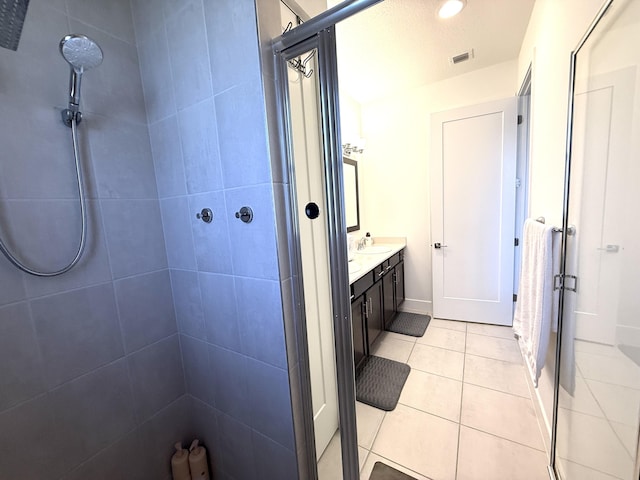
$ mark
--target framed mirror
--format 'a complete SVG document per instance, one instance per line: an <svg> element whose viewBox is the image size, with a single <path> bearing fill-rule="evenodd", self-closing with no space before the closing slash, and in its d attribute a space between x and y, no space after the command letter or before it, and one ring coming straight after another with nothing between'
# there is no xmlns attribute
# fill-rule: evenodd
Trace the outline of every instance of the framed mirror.
<svg viewBox="0 0 640 480"><path fill-rule="evenodd" d="M359 208L358 170L357 162L344 156L344 186L345 208L347 232L352 232L360 229Z"/></svg>

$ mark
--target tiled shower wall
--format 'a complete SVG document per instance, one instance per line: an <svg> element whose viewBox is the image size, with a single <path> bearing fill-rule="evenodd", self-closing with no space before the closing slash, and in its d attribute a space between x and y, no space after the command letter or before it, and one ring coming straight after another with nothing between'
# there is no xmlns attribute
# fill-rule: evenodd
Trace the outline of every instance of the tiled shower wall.
<svg viewBox="0 0 640 480"><path fill-rule="evenodd" d="M191 437L191 400L186 391L157 189L130 5L128 0L31 0L18 51L0 50L0 230L8 246L29 265L45 269L59 268L74 256L80 232L70 132L61 122L59 111L67 102L69 68L57 49L60 39L69 32L85 33L99 42L105 53L103 66L86 73L82 87L85 118L79 128L88 188L89 232L87 250L80 264L64 276L45 279L24 275L0 257L0 480L41 480L95 478L148 480L166 478L172 442Z"/></svg>
<svg viewBox="0 0 640 480"><path fill-rule="evenodd" d="M138 44L143 84L159 196L188 393L193 397L196 426L212 452L214 467L221 479L292 479L297 477L289 382L276 237L273 182L267 139L265 105L262 87L255 5L253 0L192 0L183 2L132 0L133 16ZM247 225L234 216L242 206L252 207L254 220ZM195 217L204 207L213 210L214 220L207 224Z"/></svg>

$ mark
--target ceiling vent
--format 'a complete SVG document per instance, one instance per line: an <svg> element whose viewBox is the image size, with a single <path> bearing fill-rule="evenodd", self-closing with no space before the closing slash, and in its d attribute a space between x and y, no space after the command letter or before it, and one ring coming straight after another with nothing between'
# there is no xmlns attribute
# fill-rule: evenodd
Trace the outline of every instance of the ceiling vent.
<svg viewBox="0 0 640 480"><path fill-rule="evenodd" d="M467 51L453 56L449 58L449 61L451 65L455 65L461 63L462 63L471 59L474 58L474 53L473 49L471 49Z"/></svg>

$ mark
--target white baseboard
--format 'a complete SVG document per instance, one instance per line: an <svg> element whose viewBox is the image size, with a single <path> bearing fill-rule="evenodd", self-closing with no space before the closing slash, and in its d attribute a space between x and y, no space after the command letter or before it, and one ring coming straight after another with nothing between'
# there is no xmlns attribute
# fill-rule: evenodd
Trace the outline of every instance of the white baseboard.
<svg viewBox="0 0 640 480"><path fill-rule="evenodd" d="M405 300L398 310L409 313L413 313L426 315L430 315L432 311L432 303L433 302L429 301L410 299L405 299Z"/></svg>
<svg viewBox="0 0 640 480"><path fill-rule="evenodd" d="M630 326L626 325L616 325L616 336L617 344L621 344L633 346L640 347L640 328Z"/></svg>

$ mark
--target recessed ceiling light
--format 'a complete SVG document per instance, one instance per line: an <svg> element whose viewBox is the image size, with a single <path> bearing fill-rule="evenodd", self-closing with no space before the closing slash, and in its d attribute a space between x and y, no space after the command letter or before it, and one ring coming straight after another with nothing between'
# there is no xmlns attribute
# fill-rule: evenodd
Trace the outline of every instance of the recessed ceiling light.
<svg viewBox="0 0 640 480"><path fill-rule="evenodd" d="M438 9L437 13L440 18L445 19L450 18L456 15L462 11L466 4L466 0L446 0L441 3Z"/></svg>

